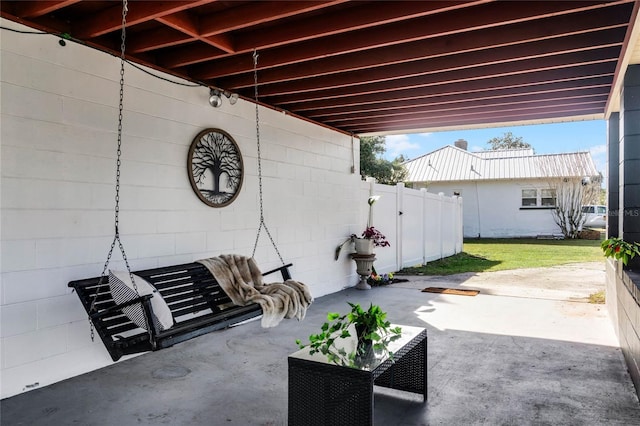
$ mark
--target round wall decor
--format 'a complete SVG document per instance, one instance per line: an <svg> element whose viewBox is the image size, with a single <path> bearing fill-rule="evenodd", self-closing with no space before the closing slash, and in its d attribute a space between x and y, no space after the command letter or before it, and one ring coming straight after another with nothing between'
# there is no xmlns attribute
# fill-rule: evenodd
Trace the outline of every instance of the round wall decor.
<svg viewBox="0 0 640 426"><path fill-rule="evenodd" d="M201 201L212 207L223 207L233 202L239 193L242 185L244 171L242 157L235 141L227 132L219 129L210 128L202 131L196 136L191 144L188 155L188 170L190 182L194 191Z"/></svg>

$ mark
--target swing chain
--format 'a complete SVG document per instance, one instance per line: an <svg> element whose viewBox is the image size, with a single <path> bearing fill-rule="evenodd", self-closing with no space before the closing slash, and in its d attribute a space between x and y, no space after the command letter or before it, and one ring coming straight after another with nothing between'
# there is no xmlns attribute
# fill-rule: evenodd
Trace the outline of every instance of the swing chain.
<svg viewBox="0 0 640 426"><path fill-rule="evenodd" d="M257 66L258 62L258 55L257 50L254 49L253 56L254 86L255 108L256 135L257 139L257 156L258 172L259 194L260 221L252 254L253 258L256 252L261 230L264 229L280 261L284 265L285 263L264 220L263 197L262 172L261 161L260 129L259 122L258 86Z"/></svg>
<svg viewBox="0 0 640 426"><path fill-rule="evenodd" d="M122 20L121 41L119 96L118 124L117 128L116 175L115 196L114 219L114 238L109 251L102 273L102 277L105 276L116 242L117 242L127 269L131 277L136 293L138 293L138 289L132 276L129 263L122 243L120 238L119 225L120 203L120 191L121 187L120 182L121 174L122 138L123 120L124 98L124 80L126 56L125 57L126 35L126 17L128 10L128 5L127 0L123 0Z"/></svg>
<svg viewBox="0 0 640 426"><path fill-rule="evenodd" d="M90 312L95 311L95 305L100 289L105 282L106 273L117 242L135 291L139 296L139 291L132 273L130 265L122 242L120 238L119 228L120 198L120 188L122 144L122 130L124 102L124 80L126 56L125 57L126 35L126 17L128 10L128 0L123 0L122 17L121 40L119 95L118 126L117 127L117 149L115 197L114 218L114 237L109 250L90 308ZM89 317L91 341L94 341L94 328L90 317ZM147 329L152 343L151 330L147 322Z"/></svg>

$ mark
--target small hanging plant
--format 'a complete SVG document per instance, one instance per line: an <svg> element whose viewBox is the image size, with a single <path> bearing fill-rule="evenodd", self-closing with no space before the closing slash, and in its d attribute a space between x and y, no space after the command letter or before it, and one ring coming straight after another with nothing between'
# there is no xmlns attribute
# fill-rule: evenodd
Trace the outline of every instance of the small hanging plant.
<svg viewBox="0 0 640 426"><path fill-rule="evenodd" d="M612 237L603 241L601 245L605 257L614 258L621 261L626 266L629 260L633 259L636 255L640 255L640 245L636 242L630 243L616 237Z"/></svg>
<svg viewBox="0 0 640 426"><path fill-rule="evenodd" d="M300 349L309 348L312 355L318 353L325 355L329 362L348 367L358 367L362 360L373 350L393 359L393 354L388 348L388 344L401 336L401 327L391 327L390 322L386 320L387 313L383 311L378 305L371 304L366 311L358 304L347 302L351 308L350 312L342 315L338 313L328 313L326 322L322 324L320 333L309 335L309 344L302 344L301 340L297 338L296 343ZM357 331L357 343L355 352L348 353L343 347L336 345L336 340L352 338L349 328L352 323Z"/></svg>

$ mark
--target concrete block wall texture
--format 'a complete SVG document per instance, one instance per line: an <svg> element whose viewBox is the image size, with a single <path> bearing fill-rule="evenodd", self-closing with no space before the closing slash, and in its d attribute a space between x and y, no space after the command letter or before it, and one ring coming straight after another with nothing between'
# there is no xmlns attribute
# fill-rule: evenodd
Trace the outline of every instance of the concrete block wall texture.
<svg viewBox="0 0 640 426"><path fill-rule="evenodd" d="M631 377L634 383L639 398L640 396L640 288L636 285L640 279L640 274L624 270L620 263L608 259L607 264L607 307L614 326L615 331Z"/></svg>
<svg viewBox="0 0 640 426"><path fill-rule="evenodd" d="M640 164L640 83L640 65L630 65L627 69L621 91L620 112L612 114L608 122L609 181L608 185L609 195L608 199L610 212L607 223L607 237L620 237L629 242L640 241L640 179L637 171ZM625 267L618 261L607 260L607 306L629 371L636 388L636 392L640 398L640 273L640 260L636 257Z"/></svg>
<svg viewBox="0 0 640 426"><path fill-rule="evenodd" d="M1 131L0 136L0 335L1 399L111 364L111 360L99 339L91 343L87 318L76 295L67 287L68 281L100 275L114 232L115 163L120 59L72 42L62 48L53 36L19 34L3 31L0 40ZM125 77L120 219L120 233L132 270L178 264L226 253L251 254L259 222L255 105L244 101L214 109L208 105L209 89L202 87L183 87L158 79L126 65ZM371 185L360 180L358 139L275 111L259 108L265 220L285 261L293 262L293 277L309 285L315 297L356 285L355 264L345 256L336 263L334 249L350 234L362 232L366 223ZM219 210L205 206L194 194L188 180L186 161L191 140L204 128L221 128L233 136L243 155L245 177L240 194L232 204ZM397 188L391 186L388 199L375 208L394 241L397 233ZM263 230L255 258L265 271L281 264ZM400 263L391 249L380 272L393 272ZM126 268L117 248L109 266L111 270ZM17 24L0 20L4 27L30 30Z"/></svg>
<svg viewBox="0 0 640 426"><path fill-rule="evenodd" d="M640 174L638 170L640 166L640 65L630 65L625 73L624 82L621 92L619 135L620 139L619 156L619 196L623 207L620 212L621 236L626 241L640 241ZM633 259L630 266L636 269L640 267L640 260Z"/></svg>
<svg viewBox="0 0 640 426"><path fill-rule="evenodd" d="M607 168L608 171L607 204L608 217L607 222L607 233L608 237L617 237L619 234L619 160L620 156L619 147L619 113L616 112L611 114L607 124L607 151L608 155Z"/></svg>
<svg viewBox="0 0 640 426"><path fill-rule="evenodd" d="M0 293L2 398L110 364L108 356L99 342L91 343L86 313L67 285L70 280L99 275L113 236L113 222L119 59L72 42L61 48L54 36L33 36L3 31L1 41L1 220L2 280ZM259 218L254 104L244 101L214 109L208 105L208 88L178 86L149 76L127 65L125 70L121 210L121 236L133 269L168 265L231 252L251 255ZM351 173L352 157L358 158L358 144L352 145L352 137L261 107L260 112L264 182L265 220L285 260L294 262L293 275L310 286L315 297L342 289L357 278L350 262L335 263L332 252L351 223L358 223L364 208L355 195L360 184L359 173ZM200 129L217 126L234 136L245 162L245 180L238 199L226 209L213 209L198 201L189 184L186 166L188 147ZM264 270L280 264L263 230L256 258ZM125 267L117 249L110 267L116 270ZM2 26L29 30L3 19Z"/></svg>

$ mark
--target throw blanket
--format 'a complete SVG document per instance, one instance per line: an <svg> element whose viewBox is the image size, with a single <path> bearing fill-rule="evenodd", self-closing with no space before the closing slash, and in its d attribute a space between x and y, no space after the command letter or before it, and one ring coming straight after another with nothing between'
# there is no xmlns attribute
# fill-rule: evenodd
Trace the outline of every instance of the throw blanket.
<svg viewBox="0 0 640 426"><path fill-rule="evenodd" d="M312 304L313 299L306 285L294 280L287 280L283 283L273 283L265 285L263 281L263 277L253 258L237 255L222 255L220 256L196 261L202 264L209 270L232 301L237 305L243 306L253 302L259 304L263 310L262 327L276 327L283 318L296 318L300 320L304 319L308 305Z"/></svg>

